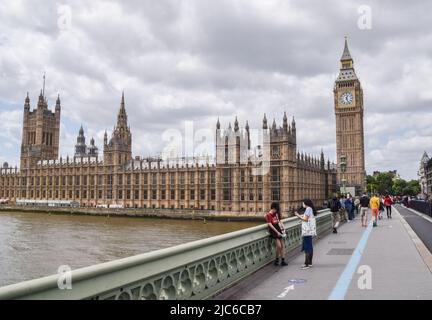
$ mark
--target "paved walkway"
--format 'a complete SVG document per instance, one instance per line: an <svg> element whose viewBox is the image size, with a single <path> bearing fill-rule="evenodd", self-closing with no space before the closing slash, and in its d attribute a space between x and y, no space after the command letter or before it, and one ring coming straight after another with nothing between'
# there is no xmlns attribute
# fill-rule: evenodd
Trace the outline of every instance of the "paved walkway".
<svg viewBox="0 0 432 320"><path fill-rule="evenodd" d="M314 245L314 264L312 268L304 270L299 269L305 259L303 254L295 256L286 268L269 265L247 278L237 285L220 294L214 299L270 299L274 300L313 299L432 299L432 267L430 263L432 255L415 234L397 210L393 209L393 219L385 219L378 221L378 227L374 228L370 225L366 228L362 228L359 215L354 221L340 226L338 234L330 234L317 241Z"/></svg>

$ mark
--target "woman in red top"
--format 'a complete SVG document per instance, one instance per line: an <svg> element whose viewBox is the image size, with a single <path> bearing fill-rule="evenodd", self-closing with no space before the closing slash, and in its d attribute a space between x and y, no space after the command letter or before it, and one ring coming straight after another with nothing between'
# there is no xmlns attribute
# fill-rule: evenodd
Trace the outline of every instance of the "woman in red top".
<svg viewBox="0 0 432 320"><path fill-rule="evenodd" d="M391 219L392 218L391 215L392 210L391 209L392 207L391 206L393 202L389 195L387 195L384 199L384 206L386 207L387 217Z"/></svg>
<svg viewBox="0 0 432 320"><path fill-rule="evenodd" d="M284 258L284 244L283 240L285 237L285 230L282 222L281 221L281 217L279 204L275 202L271 204L271 209L265 216L266 221L268 225L270 236L271 238L275 239L276 247L276 259L273 265L279 265L279 258L281 258L281 266L286 266L287 264Z"/></svg>

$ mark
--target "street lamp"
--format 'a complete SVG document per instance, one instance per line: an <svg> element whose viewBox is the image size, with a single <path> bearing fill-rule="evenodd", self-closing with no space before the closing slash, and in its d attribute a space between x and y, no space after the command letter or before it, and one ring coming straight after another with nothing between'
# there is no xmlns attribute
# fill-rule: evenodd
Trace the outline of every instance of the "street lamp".
<svg viewBox="0 0 432 320"><path fill-rule="evenodd" d="M341 180L343 184L343 193L346 194L346 178L345 180L344 174L346 171L347 167L346 156L344 155L342 155L340 159L340 169L342 174L342 178Z"/></svg>

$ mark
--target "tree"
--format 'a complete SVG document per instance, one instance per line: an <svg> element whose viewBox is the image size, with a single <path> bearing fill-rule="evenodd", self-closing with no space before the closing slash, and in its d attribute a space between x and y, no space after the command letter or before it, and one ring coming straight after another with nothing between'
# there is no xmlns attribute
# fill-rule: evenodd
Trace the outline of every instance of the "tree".
<svg viewBox="0 0 432 320"><path fill-rule="evenodd" d="M377 175L376 180L378 187L378 193L383 194L390 194L394 191L392 190L393 184L393 176L391 173L385 172Z"/></svg>
<svg viewBox="0 0 432 320"><path fill-rule="evenodd" d="M377 192L378 186L377 182L374 176L372 176L368 175L366 179L367 186L367 190L369 193L373 193Z"/></svg>
<svg viewBox="0 0 432 320"><path fill-rule="evenodd" d="M418 180L413 180L407 181L403 179L394 179L394 176L390 173L379 173L376 177L372 176L367 176L367 191L371 193L377 192L382 195L390 194L402 196L405 195L412 196L417 196L420 192L420 186Z"/></svg>
<svg viewBox="0 0 432 320"><path fill-rule="evenodd" d="M405 187L406 189L408 184L407 184L406 180L400 179L398 179L394 181L393 186L393 193L394 195L398 195L400 196L405 195Z"/></svg>
<svg viewBox="0 0 432 320"><path fill-rule="evenodd" d="M419 182L416 180L412 180L408 182L405 188L403 190L405 195L414 196L415 196L419 194L421 189L420 188Z"/></svg>

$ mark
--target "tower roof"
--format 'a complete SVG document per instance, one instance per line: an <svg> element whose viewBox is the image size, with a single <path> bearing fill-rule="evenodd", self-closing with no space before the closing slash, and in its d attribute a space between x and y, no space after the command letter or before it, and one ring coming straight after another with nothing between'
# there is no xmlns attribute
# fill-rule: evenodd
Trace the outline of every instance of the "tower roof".
<svg viewBox="0 0 432 320"><path fill-rule="evenodd" d="M344 49L341 59L341 61L353 60L352 59L350 52L348 48L347 38L345 35L345 40Z"/></svg>

